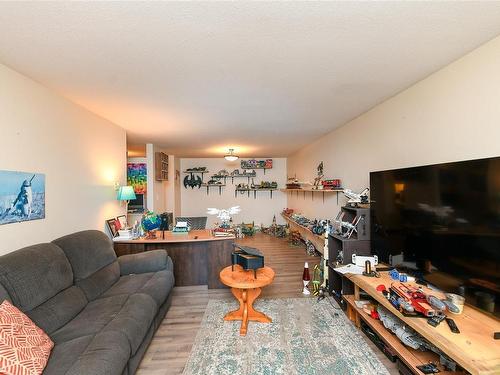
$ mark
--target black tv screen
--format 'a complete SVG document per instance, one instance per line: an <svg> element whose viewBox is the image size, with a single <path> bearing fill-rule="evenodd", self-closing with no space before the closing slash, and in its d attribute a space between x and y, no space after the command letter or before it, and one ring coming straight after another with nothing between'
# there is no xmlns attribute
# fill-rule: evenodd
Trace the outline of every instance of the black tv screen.
<svg viewBox="0 0 500 375"><path fill-rule="evenodd" d="M463 295L468 303L500 319L500 157L375 172L370 173L371 211L371 240L372 252L378 255L380 260L408 271L444 291Z"/></svg>
<svg viewBox="0 0 500 375"><path fill-rule="evenodd" d="M128 207L128 211L134 213L136 213L143 212L145 207L144 206L144 194L136 194L136 199L132 200L129 201Z"/></svg>

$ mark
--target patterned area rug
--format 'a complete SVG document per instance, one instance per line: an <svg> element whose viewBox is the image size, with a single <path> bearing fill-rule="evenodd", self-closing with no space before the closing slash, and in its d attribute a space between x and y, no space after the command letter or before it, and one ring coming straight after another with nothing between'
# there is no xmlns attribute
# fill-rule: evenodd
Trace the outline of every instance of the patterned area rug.
<svg viewBox="0 0 500 375"><path fill-rule="evenodd" d="M390 374L363 339L358 331L341 310L335 310L327 299L316 303L316 298L297 298L295 299L258 299L254 305L256 309L263 312L274 320L269 324L249 322L248 333L244 338L239 335L240 321L225 322L222 318L228 312L238 307L237 302L228 300L210 300L189 359L182 374L189 375L307 375L348 374L365 375Z"/></svg>

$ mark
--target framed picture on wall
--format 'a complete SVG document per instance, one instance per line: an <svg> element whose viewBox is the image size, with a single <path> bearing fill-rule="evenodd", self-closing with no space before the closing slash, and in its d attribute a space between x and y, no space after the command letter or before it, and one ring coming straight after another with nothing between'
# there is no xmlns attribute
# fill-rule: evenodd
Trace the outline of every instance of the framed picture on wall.
<svg viewBox="0 0 500 375"><path fill-rule="evenodd" d="M132 186L136 194L145 194L147 191L147 163L127 163L127 185Z"/></svg>
<svg viewBox="0 0 500 375"><path fill-rule="evenodd" d="M45 218L45 175L40 173L12 171L0 170L0 225L25 221L37 220Z"/></svg>

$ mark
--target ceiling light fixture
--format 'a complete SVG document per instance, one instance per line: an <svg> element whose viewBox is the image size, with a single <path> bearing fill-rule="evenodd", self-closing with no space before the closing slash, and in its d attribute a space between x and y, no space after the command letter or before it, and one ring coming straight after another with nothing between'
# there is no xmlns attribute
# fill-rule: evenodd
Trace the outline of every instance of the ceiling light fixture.
<svg viewBox="0 0 500 375"><path fill-rule="evenodd" d="M228 161L232 162L238 160L239 158L240 157L234 154L234 149L229 149L229 153L224 156L224 158Z"/></svg>

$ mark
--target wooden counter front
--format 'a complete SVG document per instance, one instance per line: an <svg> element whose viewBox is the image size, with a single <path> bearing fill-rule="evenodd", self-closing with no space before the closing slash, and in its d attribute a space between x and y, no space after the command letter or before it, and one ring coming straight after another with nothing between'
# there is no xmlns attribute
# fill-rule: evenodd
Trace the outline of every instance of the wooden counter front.
<svg viewBox="0 0 500 375"><path fill-rule="evenodd" d="M209 230L193 230L186 234L174 234L170 231L166 231L164 240L161 232L157 232L157 239L118 240L114 242L114 249L117 256L140 253L145 251L157 249L165 249L172 260L174 264L175 286L202 285L208 285L208 288L225 288L226 286L219 281L219 272L225 267L231 264L231 253L233 250L234 237L214 237Z"/></svg>

